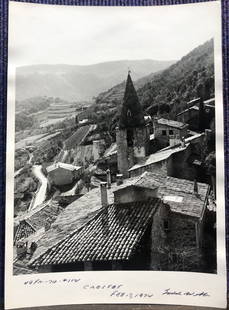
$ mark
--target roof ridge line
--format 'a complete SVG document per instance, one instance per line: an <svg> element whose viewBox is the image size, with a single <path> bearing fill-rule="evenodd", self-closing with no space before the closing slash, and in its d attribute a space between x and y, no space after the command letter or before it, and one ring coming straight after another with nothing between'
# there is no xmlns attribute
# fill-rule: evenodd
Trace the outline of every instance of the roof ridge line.
<svg viewBox="0 0 229 310"><path fill-rule="evenodd" d="M62 241L63 242L70 237L72 237L76 232L80 231L93 220L102 213L105 208L109 208L107 207L114 205L112 204L111 204L106 207L100 208L98 213L97 213L87 222L80 227L75 229L75 230L68 235L66 236L61 240L59 240L50 247L44 252L39 255L38 257L33 260L33 257L30 262L29 260L28 266L29 264L30 266L36 261L43 255L47 253L49 251L54 247L59 245Z"/></svg>

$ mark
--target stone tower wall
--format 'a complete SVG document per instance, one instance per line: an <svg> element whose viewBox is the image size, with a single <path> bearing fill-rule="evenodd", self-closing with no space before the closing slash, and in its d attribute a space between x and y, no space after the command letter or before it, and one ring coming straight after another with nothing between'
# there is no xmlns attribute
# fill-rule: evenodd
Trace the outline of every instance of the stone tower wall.
<svg viewBox="0 0 229 310"><path fill-rule="evenodd" d="M146 127L136 128L134 130L134 152L135 162L139 162L137 161L143 159L148 155L149 139L149 132L147 127L145 126Z"/></svg>
<svg viewBox="0 0 229 310"><path fill-rule="evenodd" d="M127 137L127 133L125 129L117 129L116 132L117 153L117 157L118 167L119 173L123 174L123 175L126 179L128 176L129 163L128 160L128 152Z"/></svg>

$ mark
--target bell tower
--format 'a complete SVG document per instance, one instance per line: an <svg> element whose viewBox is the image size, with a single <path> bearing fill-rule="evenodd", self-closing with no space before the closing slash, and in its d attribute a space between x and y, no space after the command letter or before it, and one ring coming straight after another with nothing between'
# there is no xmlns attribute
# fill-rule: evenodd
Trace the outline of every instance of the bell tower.
<svg viewBox="0 0 229 310"><path fill-rule="evenodd" d="M145 158L146 155L148 155L149 135L149 130L145 123L143 111L141 106L129 72L128 73L125 90L121 111L118 127L116 129L117 156L118 164L118 169L121 174L126 178L128 178L128 169L138 162Z"/></svg>

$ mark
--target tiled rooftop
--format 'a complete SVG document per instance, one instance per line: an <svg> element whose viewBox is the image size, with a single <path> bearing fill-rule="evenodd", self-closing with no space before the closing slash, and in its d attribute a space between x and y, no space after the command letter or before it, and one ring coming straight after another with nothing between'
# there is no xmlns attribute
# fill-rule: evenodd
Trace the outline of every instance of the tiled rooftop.
<svg viewBox="0 0 229 310"><path fill-rule="evenodd" d="M158 187L158 195L165 203L169 205L172 212L174 212L193 217L200 218L202 214L204 208L204 204L208 194L209 190L209 185L204 183L198 183L198 195L194 194L194 182L189 180L181 179L176 178L152 173L153 172L144 172L140 177L128 179L114 191L133 185L139 186L151 189Z"/></svg>
<svg viewBox="0 0 229 310"><path fill-rule="evenodd" d="M22 239L26 238L32 234L36 232L36 231L29 223L24 220L24 221L21 222L18 227L14 238L14 242L16 242Z"/></svg>
<svg viewBox="0 0 229 310"><path fill-rule="evenodd" d="M171 156L172 154L184 151L185 150L186 150L189 145L190 142L198 139L204 136L204 133L198 134L200 133L198 133L194 135L185 139L185 146L183 146L182 147L181 142L174 146L169 146L165 148L160 150L157 152L152 154L145 159L144 162L143 162L136 164L129 169L128 171L130 171L143 167L159 162L165 160Z"/></svg>
<svg viewBox="0 0 229 310"><path fill-rule="evenodd" d="M115 189L112 191L115 192L123 188L125 188L132 185L133 186L149 189L154 189L160 186L160 183L155 180L153 176L153 179L150 172L145 172L140 176L136 177L127 179L125 179L125 181Z"/></svg>
<svg viewBox="0 0 229 310"><path fill-rule="evenodd" d="M147 228L149 223L152 218L155 211L160 204L160 200L154 197L152 200L122 205L111 205L107 208L105 208L90 221L79 230L75 230L72 234L44 253L39 257L31 262L32 266L56 264L64 264L79 261L128 260L134 252ZM107 226L105 223L107 220Z"/></svg>
<svg viewBox="0 0 229 310"><path fill-rule="evenodd" d="M38 242L38 247L33 256L34 261L35 260L48 250L58 244L68 236L72 234L72 232L80 229L92 219L101 209L101 199L100 188L94 188L84 195L66 207L60 214L50 228ZM151 179L155 185L155 181L160 184L159 193L161 199L164 195L169 196L183 196L182 203L177 203L171 202L171 209L175 212L197 217L201 214L209 186L207 184L199 183L198 184L200 199L193 194L193 182L169 177L166 178L161 175L154 174L150 172L145 172L144 179L149 183ZM128 186L139 180L139 176L135 178L125 179L123 185L118 186L114 183L112 183L111 189L108 189L108 203L113 205L114 199L114 191L122 187ZM166 204L170 204L167 200Z"/></svg>
<svg viewBox="0 0 229 310"><path fill-rule="evenodd" d="M65 142L66 149L70 149L76 147L76 146L81 144L86 138L91 131L94 130L94 125L86 125L77 129L75 133L73 133L73 135L68 138Z"/></svg>
<svg viewBox="0 0 229 310"><path fill-rule="evenodd" d="M40 209L36 212L32 212L25 215L19 222L18 228L15 235L15 239L13 240L17 241L26 238L40 229L44 227L47 222L52 223L57 217L61 210L58 204L57 204L53 202L46 205L46 204Z"/></svg>
<svg viewBox="0 0 229 310"><path fill-rule="evenodd" d="M172 154L186 150L189 144L187 144L183 147L180 145L175 146L177 147L169 147L165 149L152 154L146 158L146 160L142 163L135 164L135 165L131 167L128 171L130 171L146 166L162 161L163 161L170 157Z"/></svg>
<svg viewBox="0 0 229 310"><path fill-rule="evenodd" d="M172 120L161 118L157 120L158 124L162 125L166 125L167 126L181 129L187 127L188 125L184 123Z"/></svg>
<svg viewBox="0 0 229 310"><path fill-rule="evenodd" d="M207 184L198 182L198 195L194 194L194 182L192 181L167 176L166 178L161 175L151 173L147 173L148 177L152 178L160 184L158 192L159 197L167 204L170 206L171 211L185 215L197 218L201 218L202 214L204 210L204 205L206 200L209 193L209 185Z"/></svg>

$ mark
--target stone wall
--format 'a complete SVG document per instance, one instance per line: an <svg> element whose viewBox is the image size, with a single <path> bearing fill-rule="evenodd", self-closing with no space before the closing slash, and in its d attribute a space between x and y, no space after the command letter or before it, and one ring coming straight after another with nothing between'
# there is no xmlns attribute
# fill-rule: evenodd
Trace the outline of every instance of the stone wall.
<svg viewBox="0 0 229 310"><path fill-rule="evenodd" d="M129 167L128 158L128 151L127 138L127 134L126 130L121 130L117 129L116 132L117 153L117 160L119 173L123 174L124 178L128 177L128 171Z"/></svg>
<svg viewBox="0 0 229 310"><path fill-rule="evenodd" d="M48 178L51 184L59 185L63 185L70 184L72 183L75 177L74 174L74 172L72 171L60 168L58 168L48 173Z"/></svg>
<svg viewBox="0 0 229 310"><path fill-rule="evenodd" d="M151 257L150 270L159 270L200 271L202 259L201 250L198 246L196 237L196 222L187 217L171 212L167 205L162 205L155 214L153 220L151 231Z"/></svg>
<svg viewBox="0 0 229 310"><path fill-rule="evenodd" d="M162 161L150 164L150 165L140 167L134 170L130 171L130 177L133 177L138 176L145 172L146 171L151 172L162 175L167 176L167 160L163 160L165 161Z"/></svg>
<svg viewBox="0 0 229 310"><path fill-rule="evenodd" d="M129 186L129 187L124 188L114 192L114 203L118 204L122 204L139 201L143 201L149 198L157 197L158 195L158 189L149 189L137 188L133 186Z"/></svg>
<svg viewBox="0 0 229 310"><path fill-rule="evenodd" d="M157 210L154 215L152 224L151 229L151 256L150 269L153 270L165 270L167 269L165 265L161 263L164 256L165 255L167 255L167 250L168 246L167 239L167 233L164 228L164 221L168 220L170 211L168 206L164 204L161 204L159 208Z"/></svg>
<svg viewBox="0 0 229 310"><path fill-rule="evenodd" d="M105 141L102 139L98 140L94 140L93 143L93 157L94 161L97 161L102 155L105 149Z"/></svg>
<svg viewBox="0 0 229 310"><path fill-rule="evenodd" d="M144 158L148 155L149 151L149 136L150 138L149 127L147 126L143 127L134 129L133 141L134 145L134 152L135 162L139 162L137 161L140 160Z"/></svg>

